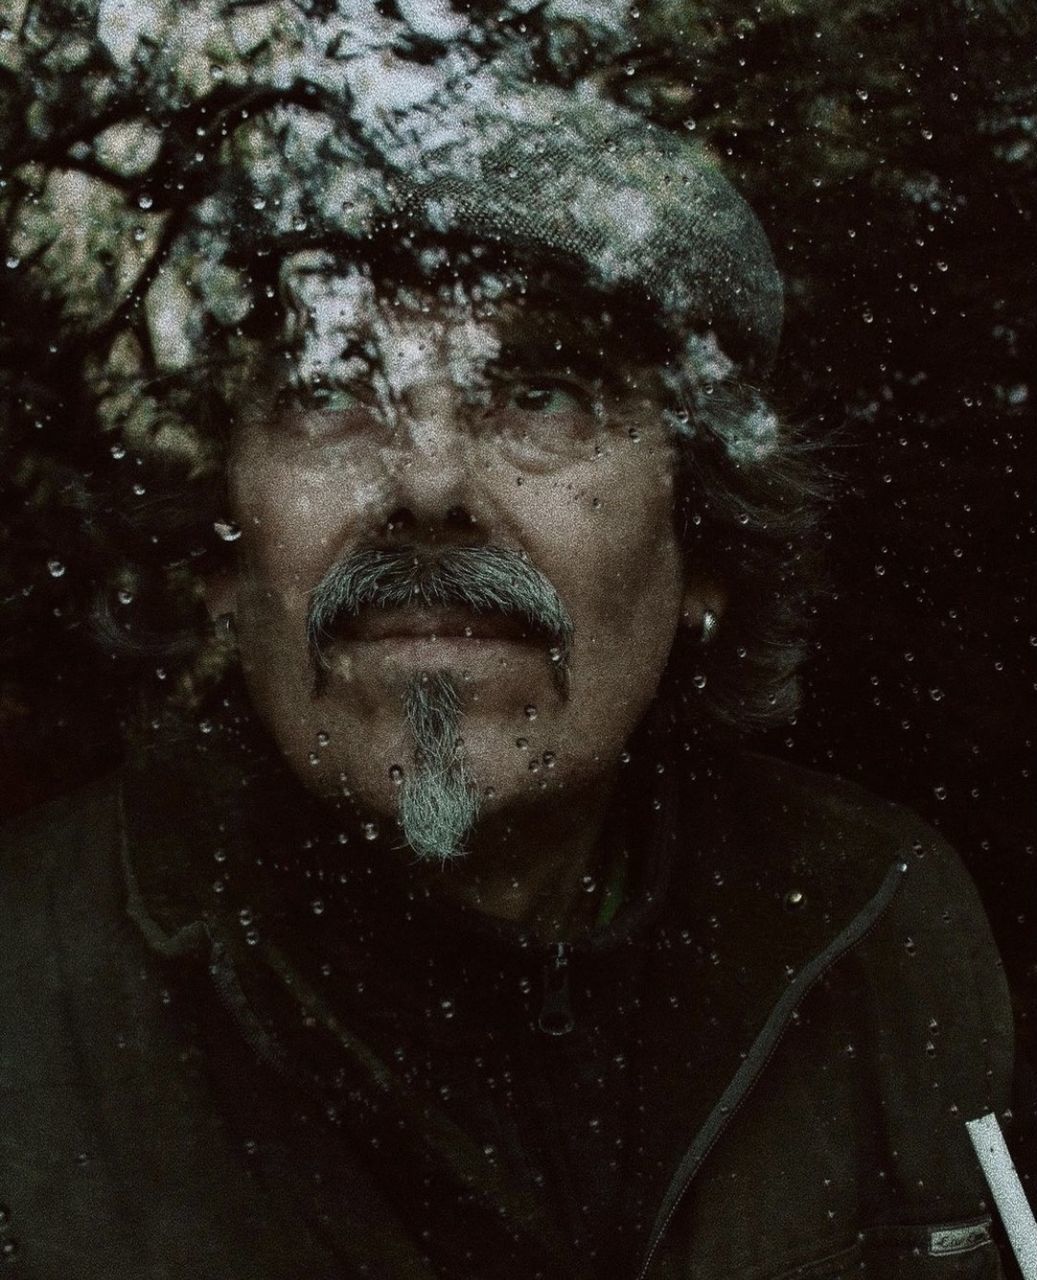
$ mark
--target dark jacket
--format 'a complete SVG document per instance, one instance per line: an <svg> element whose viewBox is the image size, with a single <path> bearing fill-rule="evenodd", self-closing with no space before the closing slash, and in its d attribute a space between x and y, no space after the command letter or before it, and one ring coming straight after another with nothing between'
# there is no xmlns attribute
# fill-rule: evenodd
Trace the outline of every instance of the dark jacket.
<svg viewBox="0 0 1037 1280"><path fill-rule="evenodd" d="M615 921L561 948L543 949L523 934L426 900L326 834L295 849L236 847L234 823L195 824L203 805L188 782L126 774L20 821L6 832L0 900L0 1187L11 1280L329 1280L333 1277L697 1277L998 1277L989 1197L965 1131L966 1119L1008 1107L1011 1053L1010 1010L998 958L973 886L956 856L910 814L843 783L755 756L649 788L629 823L638 875Z"/></svg>

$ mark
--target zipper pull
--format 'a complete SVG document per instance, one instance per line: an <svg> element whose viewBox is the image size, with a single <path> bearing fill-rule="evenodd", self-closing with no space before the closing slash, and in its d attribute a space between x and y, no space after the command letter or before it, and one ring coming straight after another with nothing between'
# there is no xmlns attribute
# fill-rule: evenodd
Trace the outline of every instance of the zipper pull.
<svg viewBox="0 0 1037 1280"><path fill-rule="evenodd" d="M539 1029L548 1035L559 1036L569 1033L574 1027L570 998L569 979L569 964L564 943L558 943L553 957L545 962L543 977L543 1000L538 1022Z"/></svg>

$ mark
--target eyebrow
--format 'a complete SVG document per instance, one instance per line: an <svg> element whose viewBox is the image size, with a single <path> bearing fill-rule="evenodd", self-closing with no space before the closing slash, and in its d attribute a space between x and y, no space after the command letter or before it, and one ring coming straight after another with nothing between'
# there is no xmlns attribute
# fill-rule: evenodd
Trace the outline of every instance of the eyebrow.
<svg viewBox="0 0 1037 1280"><path fill-rule="evenodd" d="M624 335L632 329L627 316L612 316L620 322L613 331L580 308L544 307L531 300L517 314L509 318L502 327L501 351L496 362L498 366L547 371L571 370L576 375L596 380L609 390L620 391L628 389L623 374L648 366L659 368L672 357L661 334L657 342L647 326L638 325L639 342L636 354L632 352Z"/></svg>
<svg viewBox="0 0 1037 1280"><path fill-rule="evenodd" d="M502 342L500 352L493 364L499 367L513 368L531 371L542 370L546 372L570 371L583 377L610 383L617 381L615 362L610 363L603 352L588 347L565 344L557 349L549 333L510 334Z"/></svg>
<svg viewBox="0 0 1037 1280"><path fill-rule="evenodd" d="M553 307L545 308L529 301L503 323L501 337L501 351L496 364L516 366L522 369L571 370L588 378L600 379L608 384L618 383L617 374L627 362L617 360L607 347L616 340L590 317Z"/></svg>

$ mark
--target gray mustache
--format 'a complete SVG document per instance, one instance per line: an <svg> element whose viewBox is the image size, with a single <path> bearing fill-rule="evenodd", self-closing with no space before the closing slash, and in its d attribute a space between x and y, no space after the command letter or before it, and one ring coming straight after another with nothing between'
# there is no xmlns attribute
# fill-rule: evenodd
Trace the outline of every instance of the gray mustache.
<svg viewBox="0 0 1037 1280"><path fill-rule="evenodd" d="M326 664L326 649L336 627L357 618L365 608L441 607L462 606L481 614L498 614L518 618L544 634L553 647L552 659L556 680L565 688L573 633L571 618L552 583L519 552L494 546L448 547L432 555L411 545L392 549L360 548L332 567L311 593L307 613L307 640L317 673L319 693Z"/></svg>

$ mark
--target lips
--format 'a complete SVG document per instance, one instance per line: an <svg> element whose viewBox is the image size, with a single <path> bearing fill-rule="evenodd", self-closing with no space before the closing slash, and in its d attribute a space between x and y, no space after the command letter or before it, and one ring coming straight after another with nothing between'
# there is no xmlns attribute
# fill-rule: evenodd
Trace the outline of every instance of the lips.
<svg viewBox="0 0 1037 1280"><path fill-rule="evenodd" d="M544 635L525 619L500 613L482 614L463 609L415 610L392 609L388 610L366 610L359 618L346 623L337 630L337 638L345 642L368 643L406 639L497 640L523 643L543 643Z"/></svg>

